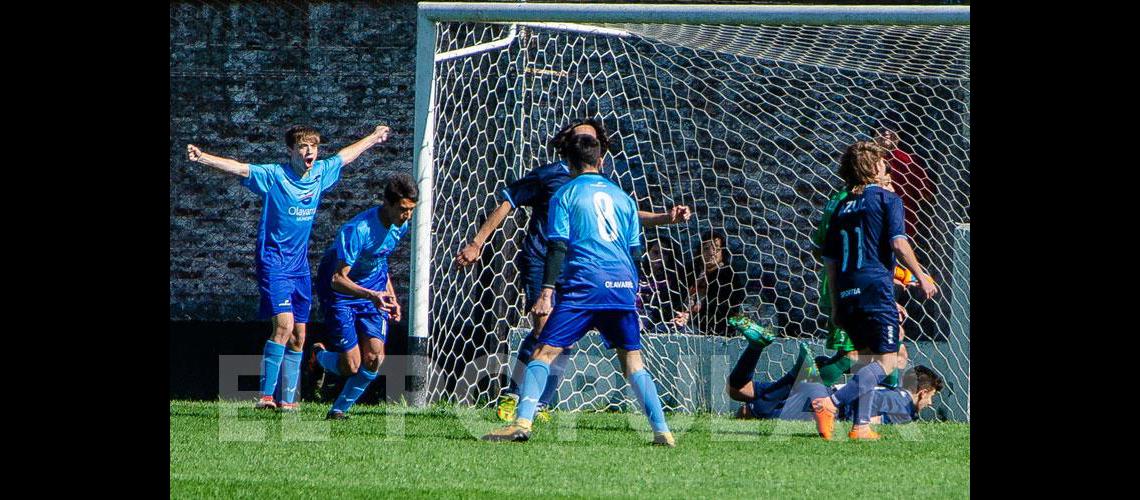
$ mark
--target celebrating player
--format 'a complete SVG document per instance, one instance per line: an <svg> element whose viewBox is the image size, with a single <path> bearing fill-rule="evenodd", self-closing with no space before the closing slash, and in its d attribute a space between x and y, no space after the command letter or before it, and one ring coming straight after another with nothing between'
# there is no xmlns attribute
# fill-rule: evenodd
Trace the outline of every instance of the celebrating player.
<svg viewBox="0 0 1140 500"><path fill-rule="evenodd" d="M499 193L502 202L490 213L471 242L458 252L455 262L463 268L479 260L483 245L513 209L522 206L532 207L526 238L518 255L518 267L524 283L526 311L530 311L537 300L541 289L548 244L546 223L551 196L570 180L571 176L565 158L569 138L578 135L588 135L599 141L603 158L609 147L608 133L603 123L595 118L572 121L560 130L550 142L550 146L563 160L535 168L523 177L509 185ZM518 399L518 385L526 365L531 359L538 337L548 318L531 314L532 331L520 342L517 358L508 387L499 398L497 416L504 421L514 420ZM567 349L552 364L546 390L539 399L539 417L544 420L550 419L546 409L553 406L553 398L572 350ZM640 223L646 227L687 221L690 216L689 207L682 205L674 207L667 213L638 212Z"/></svg>
<svg viewBox="0 0 1140 500"><path fill-rule="evenodd" d="M358 214L338 230L336 238L323 255L318 271L318 295L328 329L329 346L314 344L312 363L341 377L348 377L338 397L327 415L326 419L346 419L348 410L377 376L377 372L384 359L389 320L400 321L401 311L388 271L388 258L409 228L408 224L418 200L418 189L410 175L399 172L389 177L381 204Z"/></svg>
<svg viewBox="0 0 1140 500"><path fill-rule="evenodd" d="M642 362L639 323L635 302L638 281L637 268L641 251L641 230L635 201L601 174L602 152L600 141L591 135L576 135L567 140L566 156L573 178L555 193L551 201L548 222L549 245L540 295L531 311L537 316L550 316L546 326L539 334L537 348L527 366L520 389L521 397L514 423L483 436L488 441L526 441L529 437L538 398L545 388L551 364L563 349L574 344L591 328L597 328L609 348L617 348L623 372L636 392L654 432L653 443L672 447L676 444L666 423L655 383ZM557 280L557 300L553 300Z"/></svg>
<svg viewBox="0 0 1140 500"><path fill-rule="evenodd" d="M853 439L878 439L879 435L870 429L871 404L859 398L869 394L896 366L899 347L899 315L894 296L893 272L896 256L917 276L923 293L928 299L937 293L937 287L922 270L906 237L902 201L898 196L876 184L887 172L883 149L871 141L859 141L847 148L840 160L839 175L846 182L849 194L832 216L825 239L822 255L825 261L833 319L836 325L848 332L854 348L871 361L857 372L850 382L832 396L815 398L811 402L819 433L824 439L831 440L837 407L855 404L854 426L848 436Z"/></svg>
<svg viewBox="0 0 1140 500"><path fill-rule="evenodd" d="M259 319L272 318L272 334L264 346L260 385L261 398L254 407L292 411L297 409L296 395L305 335L311 304L311 272L307 257L309 237L321 195L336 184L343 166L354 161L368 148L387 140L390 128L381 124L369 135L341 150L332 157L317 161L321 138L318 130L305 126L293 126L284 135L290 158L289 163L267 164L249 164L205 153L193 144L187 145L188 159L243 178L242 184L263 198L263 205L256 248L256 268L260 294ZM275 392L281 396L275 400Z"/></svg>

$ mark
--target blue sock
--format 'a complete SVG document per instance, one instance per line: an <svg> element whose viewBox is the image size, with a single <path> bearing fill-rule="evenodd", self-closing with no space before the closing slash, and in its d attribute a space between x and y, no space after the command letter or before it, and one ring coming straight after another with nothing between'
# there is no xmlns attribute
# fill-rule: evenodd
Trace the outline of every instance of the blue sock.
<svg viewBox="0 0 1140 500"><path fill-rule="evenodd" d="M562 351L555 359L550 366L550 372L547 378L546 385L539 399L539 404L544 407L553 408L554 404L554 398L572 353L568 347Z"/></svg>
<svg viewBox="0 0 1140 500"><path fill-rule="evenodd" d="M356 375L351 376L345 381L343 389L337 399L334 403L331 410L346 413L356 401L364 392L368 386L377 376L377 372L371 372L366 369L361 367Z"/></svg>
<svg viewBox="0 0 1140 500"><path fill-rule="evenodd" d="M280 368L285 349L284 345L268 340L264 346L260 384L262 396L273 396L275 392L279 376Z"/></svg>
<svg viewBox="0 0 1140 500"><path fill-rule="evenodd" d="M525 373L521 387L520 398L515 417L532 421L536 410L536 405L538 401L538 397L544 390L550 370L550 366L546 363L540 360L532 360L527 364Z"/></svg>
<svg viewBox="0 0 1140 500"><path fill-rule="evenodd" d="M537 338L529 332L520 343L516 359L517 359L510 379L508 388L504 393L519 395L519 385L522 381L525 374L526 368L531 359L534 350L537 345Z"/></svg>
<svg viewBox="0 0 1140 500"><path fill-rule="evenodd" d="M327 372L340 376L339 367L339 354L328 351L321 351L317 353L317 360L319 365Z"/></svg>
<svg viewBox="0 0 1140 500"><path fill-rule="evenodd" d="M632 374L629 379L648 418L654 432L670 432L665 420L661 403L654 380L648 371L644 368Z"/></svg>
<svg viewBox="0 0 1140 500"><path fill-rule="evenodd" d="M286 349L284 353L281 372L281 378L278 391L281 395L279 400L288 403L292 403L296 402L297 389L300 376L300 369L303 351L294 351L290 349Z"/></svg>
<svg viewBox="0 0 1140 500"><path fill-rule="evenodd" d="M831 396L832 401L836 406L852 404L862 396L869 395L876 385L887 376L879 362L871 362L856 372L851 381ZM870 409L870 403L856 407L856 411L865 410L869 415ZM857 414L855 424L869 423L869 416L866 422L859 422Z"/></svg>
<svg viewBox="0 0 1140 500"><path fill-rule="evenodd" d="M729 386L738 389L744 387L747 383L752 381L752 376L759 359L764 348L749 343L743 352L729 375L728 380Z"/></svg>

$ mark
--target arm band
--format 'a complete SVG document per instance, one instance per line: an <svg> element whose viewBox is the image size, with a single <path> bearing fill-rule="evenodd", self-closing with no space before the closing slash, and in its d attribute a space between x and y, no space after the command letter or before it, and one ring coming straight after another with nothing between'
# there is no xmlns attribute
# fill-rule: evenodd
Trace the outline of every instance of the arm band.
<svg viewBox="0 0 1140 500"><path fill-rule="evenodd" d="M553 288L562 271L567 250L566 241L556 240L548 243L543 282L543 288Z"/></svg>

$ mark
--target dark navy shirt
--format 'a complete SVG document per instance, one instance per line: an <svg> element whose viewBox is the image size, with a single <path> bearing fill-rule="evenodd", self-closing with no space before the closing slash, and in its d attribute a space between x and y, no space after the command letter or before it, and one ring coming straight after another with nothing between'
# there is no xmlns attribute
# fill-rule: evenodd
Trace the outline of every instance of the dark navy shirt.
<svg viewBox="0 0 1140 500"><path fill-rule="evenodd" d="M510 184L500 192L500 199L507 201L515 208L528 206L532 208L526 236L522 246L523 256L539 259L545 259L547 242L547 228L549 204L552 197L570 178L569 168L565 162L559 161L534 168L523 177Z"/></svg>
<svg viewBox="0 0 1140 500"><path fill-rule="evenodd" d="M899 196L876 185L868 185L861 195L851 194L841 202L831 219L824 242L823 257L837 265L837 290L849 290L861 287L873 281L891 282L896 261L891 245L893 239L906 237L902 200Z"/></svg>

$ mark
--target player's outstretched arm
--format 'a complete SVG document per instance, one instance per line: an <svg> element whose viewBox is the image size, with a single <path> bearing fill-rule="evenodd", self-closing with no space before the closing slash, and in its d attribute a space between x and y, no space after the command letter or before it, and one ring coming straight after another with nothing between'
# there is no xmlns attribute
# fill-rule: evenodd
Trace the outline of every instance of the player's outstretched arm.
<svg viewBox="0 0 1140 500"><path fill-rule="evenodd" d="M937 287L927 274L922 269L907 238L903 237L897 237L891 240L892 248L896 256L901 260L903 265L909 269L918 279L925 298L929 299L937 294Z"/></svg>
<svg viewBox="0 0 1140 500"><path fill-rule="evenodd" d="M643 227L652 227L660 225L676 224L682 222L687 222L691 216L691 212L688 206L682 205L676 205L668 212L660 213L656 213L645 211L638 211L638 216L640 223Z"/></svg>
<svg viewBox="0 0 1140 500"><path fill-rule="evenodd" d="M188 159L193 162L200 163L227 173L244 177L248 177L250 173L249 164L230 159L208 154L202 151L193 144L187 144Z"/></svg>
<svg viewBox="0 0 1140 500"><path fill-rule="evenodd" d="M512 209L511 203L503 200L495 210L491 212L471 242L458 252L454 261L462 267L467 266L479 260L481 254L481 250L486 241L495 230L500 226Z"/></svg>
<svg viewBox="0 0 1140 500"><path fill-rule="evenodd" d="M343 262L340 262L338 271L333 274L331 281L331 288L335 291L355 297L370 300L379 309L392 315L393 309L392 305L395 301L394 293L389 297L389 290L381 291L372 290L360 286L348 277L352 267ZM391 287L390 279L387 287Z"/></svg>
<svg viewBox="0 0 1140 500"><path fill-rule="evenodd" d="M384 125L378 125L372 133L356 142L340 150L338 154L341 158L344 164L350 163L357 159L364 151L375 145L387 141L390 132L390 128Z"/></svg>

